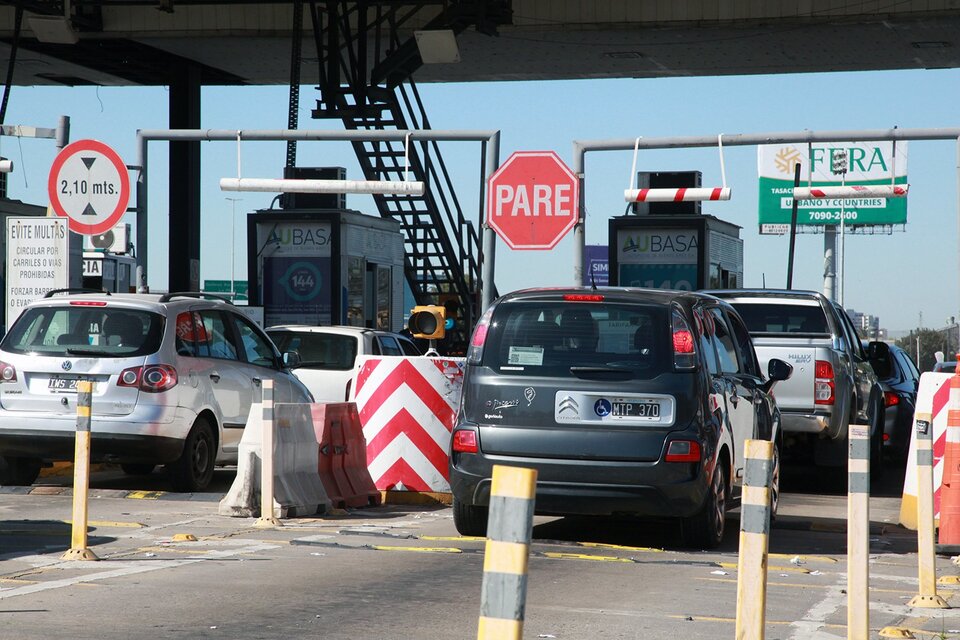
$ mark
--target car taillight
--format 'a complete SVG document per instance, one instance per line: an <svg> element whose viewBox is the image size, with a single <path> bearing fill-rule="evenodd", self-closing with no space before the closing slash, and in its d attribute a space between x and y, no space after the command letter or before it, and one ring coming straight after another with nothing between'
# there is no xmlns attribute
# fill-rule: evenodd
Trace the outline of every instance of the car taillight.
<svg viewBox="0 0 960 640"><path fill-rule="evenodd" d="M474 430L464 429L462 430L454 431L452 448L454 452L463 453L478 453L479 450L477 434Z"/></svg>
<svg viewBox="0 0 960 640"><path fill-rule="evenodd" d="M665 458L666 462L699 462L701 459L701 450L698 442L686 440L675 440L670 442Z"/></svg>
<svg viewBox="0 0 960 640"><path fill-rule="evenodd" d="M9 383L17 381L17 374L14 366L0 361L0 383Z"/></svg>
<svg viewBox="0 0 960 640"><path fill-rule="evenodd" d="M489 327L493 310L492 305L483 315L474 330L466 358L466 364L479 364L482 358L483 350Z"/></svg>
<svg viewBox="0 0 960 640"><path fill-rule="evenodd" d="M129 368L121 372L117 384L122 387L132 387L148 393L157 393L169 390L176 386L178 379L176 369L170 365L160 364Z"/></svg>
<svg viewBox="0 0 960 640"><path fill-rule="evenodd" d="M75 300L68 303L73 306L92 306L101 307L106 306L106 302L99 301L79 300Z"/></svg>
<svg viewBox="0 0 960 640"><path fill-rule="evenodd" d="M900 402L900 397L895 392L889 391L884 391L884 403L886 407L897 406Z"/></svg>
<svg viewBox="0 0 960 640"><path fill-rule="evenodd" d="M832 405L835 400L835 388L834 371L832 365L828 361L817 360L815 363L815 404Z"/></svg>
<svg viewBox="0 0 960 640"><path fill-rule="evenodd" d="M687 321L679 310L675 308L672 313L672 336L674 355L674 367L680 369L694 369L696 366L696 356L694 338L693 334Z"/></svg>

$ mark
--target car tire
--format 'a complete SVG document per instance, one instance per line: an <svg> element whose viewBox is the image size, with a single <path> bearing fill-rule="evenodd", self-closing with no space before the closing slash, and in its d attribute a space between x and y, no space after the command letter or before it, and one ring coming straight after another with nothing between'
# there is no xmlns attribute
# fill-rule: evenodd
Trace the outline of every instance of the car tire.
<svg viewBox="0 0 960 640"><path fill-rule="evenodd" d="M182 492L192 492L204 490L209 484L213 475L216 452L215 441L212 428L206 419L198 418L185 441L184 448L180 458L168 466L171 482L175 491Z"/></svg>
<svg viewBox="0 0 960 640"><path fill-rule="evenodd" d="M487 528L489 511L487 507L466 504L454 497L453 496L452 507L454 523L457 530L462 536L479 537L485 537Z"/></svg>
<svg viewBox="0 0 960 640"><path fill-rule="evenodd" d="M11 486L29 486L33 484L39 475L41 467L41 462L39 458L8 456L0 456L0 486L4 485Z"/></svg>
<svg viewBox="0 0 960 640"><path fill-rule="evenodd" d="M717 547L722 541L725 531L725 521L727 505L727 487L726 470L719 463L714 471L703 507L696 515L685 519L682 524L682 538L685 545L702 549L711 549Z"/></svg>
<svg viewBox="0 0 960 640"><path fill-rule="evenodd" d="M154 470L156 466L155 464L147 463L129 463L120 465L123 472L128 475L135 476L141 476L150 475Z"/></svg>
<svg viewBox="0 0 960 640"><path fill-rule="evenodd" d="M870 462L870 478L872 484L881 481L884 475L885 469L883 450L883 405L877 402L874 406L873 414L871 419Z"/></svg>
<svg viewBox="0 0 960 640"><path fill-rule="evenodd" d="M770 497L770 521L776 520L780 498L781 457L781 442L779 437L774 439L773 448L773 456L772 463L773 467L771 476Z"/></svg>

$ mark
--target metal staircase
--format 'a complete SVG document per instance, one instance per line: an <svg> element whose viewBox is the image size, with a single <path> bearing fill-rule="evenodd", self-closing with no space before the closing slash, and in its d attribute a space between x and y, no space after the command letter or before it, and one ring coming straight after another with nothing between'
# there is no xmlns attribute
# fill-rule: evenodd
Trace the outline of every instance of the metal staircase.
<svg viewBox="0 0 960 640"><path fill-rule="evenodd" d="M488 22L479 19L476 10L501 6L503 2L422 3L403 8L392 2L380 8L371 7L376 3L327 3L327 23L322 31L317 28L317 17L314 13L314 27L319 51L325 51L325 64L321 64L320 98L312 114L314 118L339 118L348 130L385 130L430 129L430 124L411 74L422 64L413 37L400 42L399 29L415 18L423 20L422 11L430 11L433 18L420 28L464 30L468 25ZM454 301L464 335L452 336L451 343L466 342L466 335L479 317L480 239L476 226L464 214L437 142L413 140L408 151L410 178L426 183L424 195L374 195L380 216L400 221L405 240L405 275L418 304L448 304ZM404 142L354 142L353 145L366 180L405 180ZM385 35L392 46L381 53L379 45ZM346 13L329 12L332 4ZM368 44L372 42L373 60L369 60ZM334 54L339 64L331 64Z"/></svg>

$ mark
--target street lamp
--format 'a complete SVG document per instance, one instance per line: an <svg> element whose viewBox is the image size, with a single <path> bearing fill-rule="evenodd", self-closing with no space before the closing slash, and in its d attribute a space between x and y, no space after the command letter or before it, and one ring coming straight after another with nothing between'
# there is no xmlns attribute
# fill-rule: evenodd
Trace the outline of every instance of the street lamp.
<svg viewBox="0 0 960 640"><path fill-rule="evenodd" d="M838 300L842 307L844 303L845 283L844 279L845 253L845 199L841 199L840 226L840 249L839 272L839 293ZM848 160L846 150L840 149L833 152L831 160L831 170L833 174L841 176L841 188L845 187L845 176L848 170Z"/></svg>
<svg viewBox="0 0 960 640"><path fill-rule="evenodd" d="M242 198L235 198L227 197L224 199L230 201L232 206L231 219L231 260L230 271L231 283L230 287L231 301L235 301L235 228L235 214L236 202L242 201Z"/></svg>

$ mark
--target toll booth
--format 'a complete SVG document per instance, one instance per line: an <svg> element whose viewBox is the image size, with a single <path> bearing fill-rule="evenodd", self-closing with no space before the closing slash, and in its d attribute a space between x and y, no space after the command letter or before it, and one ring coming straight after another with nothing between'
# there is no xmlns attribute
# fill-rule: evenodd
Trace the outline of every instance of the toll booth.
<svg viewBox="0 0 960 640"><path fill-rule="evenodd" d="M118 224L113 229L97 235L83 237L83 287L114 293L136 292L136 260L132 253L132 239L130 224Z"/></svg>
<svg viewBox="0 0 960 640"><path fill-rule="evenodd" d="M265 327L283 324L333 325L341 324L395 331L403 329L404 257L404 239L399 222L344 209L260 210L247 215L249 304L263 306Z"/></svg>
<svg viewBox="0 0 960 640"><path fill-rule="evenodd" d="M740 227L709 215L626 215L609 220L609 277L611 285L684 290L695 290L709 288L740 288L743 281L743 242L740 236Z"/></svg>

